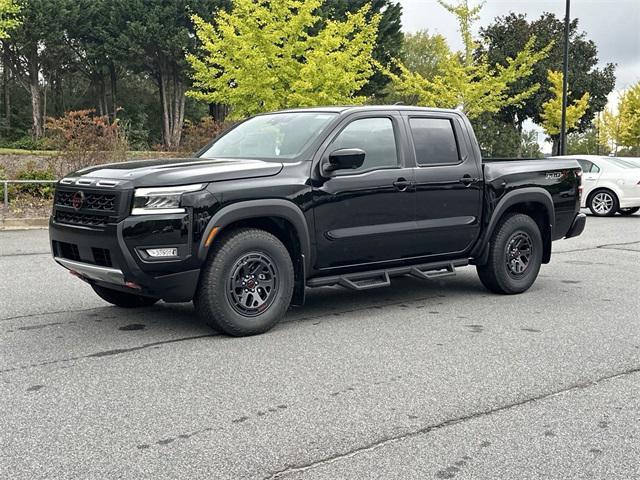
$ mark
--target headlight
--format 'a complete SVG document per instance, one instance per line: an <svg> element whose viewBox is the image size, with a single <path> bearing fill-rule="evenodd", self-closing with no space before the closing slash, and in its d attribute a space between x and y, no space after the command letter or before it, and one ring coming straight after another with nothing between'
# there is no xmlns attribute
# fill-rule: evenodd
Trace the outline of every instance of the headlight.
<svg viewBox="0 0 640 480"><path fill-rule="evenodd" d="M192 185L165 187L143 188L136 189L134 193L134 199L131 214L136 215L179 213L185 212L185 209L180 207L181 197L185 193L201 190L205 187L205 184L194 184Z"/></svg>

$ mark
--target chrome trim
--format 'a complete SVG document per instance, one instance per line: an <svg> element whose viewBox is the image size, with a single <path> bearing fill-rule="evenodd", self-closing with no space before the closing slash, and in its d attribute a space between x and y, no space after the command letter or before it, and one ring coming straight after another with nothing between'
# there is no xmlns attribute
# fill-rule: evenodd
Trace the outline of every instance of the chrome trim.
<svg viewBox="0 0 640 480"><path fill-rule="evenodd" d="M184 213L187 211L183 208L159 208L155 209L141 208L133 208L131 211L131 215L146 215L167 214L171 214Z"/></svg>
<svg viewBox="0 0 640 480"><path fill-rule="evenodd" d="M96 186L101 187L114 187L118 185L119 183L118 181L104 180L99 180L96 184Z"/></svg>
<svg viewBox="0 0 640 480"><path fill-rule="evenodd" d="M86 278L111 284L124 285L125 282L123 273L120 269L99 266L70 260L58 257L54 257L54 260L64 267L77 273Z"/></svg>

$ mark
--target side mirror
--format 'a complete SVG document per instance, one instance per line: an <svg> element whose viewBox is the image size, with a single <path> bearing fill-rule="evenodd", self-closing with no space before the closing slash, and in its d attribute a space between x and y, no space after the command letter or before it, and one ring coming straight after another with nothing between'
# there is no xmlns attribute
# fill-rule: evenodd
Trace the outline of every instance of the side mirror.
<svg viewBox="0 0 640 480"><path fill-rule="evenodd" d="M364 150L356 148L347 148L343 149L339 149L334 151L329 154L328 161L323 162L323 168L324 172L331 172L336 170L355 169L361 167L364 162L366 154Z"/></svg>

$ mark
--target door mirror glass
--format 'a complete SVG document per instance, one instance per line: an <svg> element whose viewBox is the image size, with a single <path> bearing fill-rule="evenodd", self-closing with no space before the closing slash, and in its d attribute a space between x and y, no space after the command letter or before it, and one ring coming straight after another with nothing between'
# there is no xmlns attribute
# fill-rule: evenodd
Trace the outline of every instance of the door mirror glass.
<svg viewBox="0 0 640 480"><path fill-rule="evenodd" d="M328 158L328 162L324 164L323 169L326 172L331 172L337 170L357 169L363 165L366 154L364 150L357 148L344 148L332 151Z"/></svg>

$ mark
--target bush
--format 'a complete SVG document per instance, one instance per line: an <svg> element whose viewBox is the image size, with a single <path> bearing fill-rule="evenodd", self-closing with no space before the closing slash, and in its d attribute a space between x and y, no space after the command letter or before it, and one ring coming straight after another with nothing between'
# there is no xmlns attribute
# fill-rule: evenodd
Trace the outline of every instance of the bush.
<svg viewBox="0 0 640 480"><path fill-rule="evenodd" d="M35 183L33 184L13 184L15 193L27 194L36 198L49 199L53 197L54 189L54 184ZM16 177L17 180L56 180L55 174L50 170L37 169L32 162L29 162L24 170L21 170Z"/></svg>
<svg viewBox="0 0 640 480"><path fill-rule="evenodd" d="M185 120L180 148L180 151L194 153L198 151L230 125L215 121L212 117L208 116L202 118L199 122L195 123L188 120Z"/></svg>
<svg viewBox="0 0 640 480"><path fill-rule="evenodd" d="M59 155L51 159L50 168L57 176L62 177L70 171L75 171L87 166L125 160L128 148L125 136L118 121L111 122L107 117L97 116L93 110L68 111L62 118L48 118L47 123L47 146L60 151Z"/></svg>
<svg viewBox="0 0 640 480"><path fill-rule="evenodd" d="M15 140L5 143L5 147L7 148L23 150L47 150L47 146L44 139L36 139L29 135L25 135Z"/></svg>

